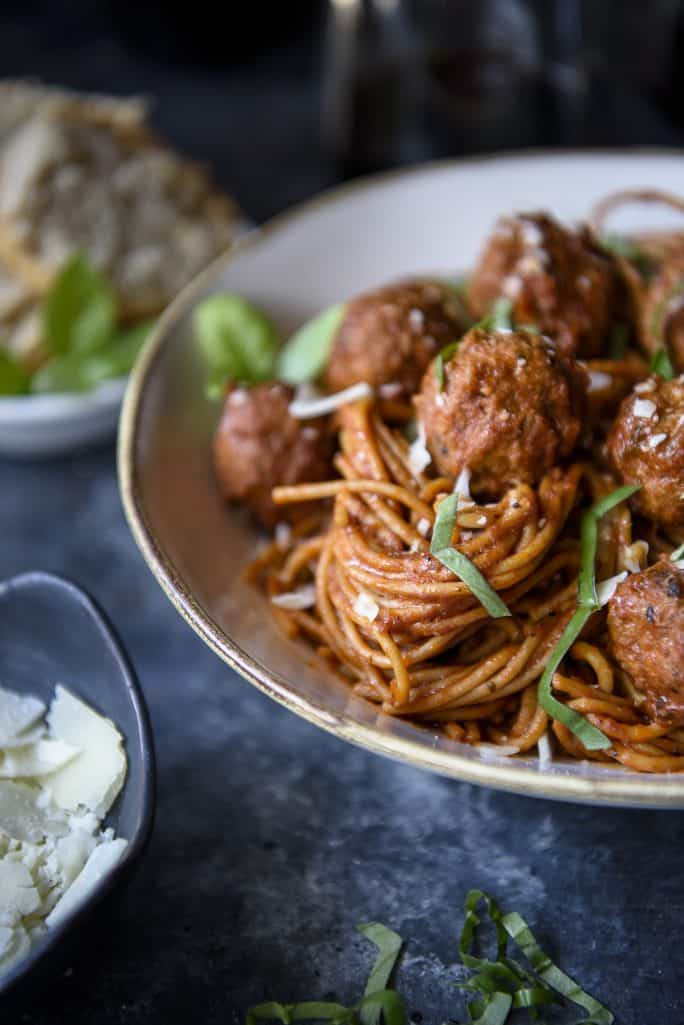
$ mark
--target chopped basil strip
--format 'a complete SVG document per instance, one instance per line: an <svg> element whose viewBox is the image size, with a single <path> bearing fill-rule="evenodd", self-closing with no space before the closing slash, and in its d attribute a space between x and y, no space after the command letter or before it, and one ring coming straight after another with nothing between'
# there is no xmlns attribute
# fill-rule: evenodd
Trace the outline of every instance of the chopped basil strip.
<svg viewBox="0 0 684 1025"><path fill-rule="evenodd" d="M246 1018L246 1025L254 1025L258 1021L279 1021L286 1025L296 1021L306 1020L351 1022L350 1010L342 1005L331 1002L306 1001L294 1004L281 1004L277 1002L265 1002L251 1008L248 1012Z"/></svg>
<svg viewBox="0 0 684 1025"><path fill-rule="evenodd" d="M508 331L513 330L513 323L512 318L513 304L511 300L505 297L499 297L492 305L488 313L475 327L479 327L485 330L493 331L504 330Z"/></svg>
<svg viewBox="0 0 684 1025"><path fill-rule="evenodd" d="M666 380L672 380L676 375L667 351L664 347L655 352L650 362L649 368L650 372L658 374Z"/></svg>
<svg viewBox="0 0 684 1025"><path fill-rule="evenodd" d="M226 385L232 382L249 386L268 380L273 377L278 344L277 330L266 315L241 296L229 293L219 293L209 297L199 304L192 315L195 338L207 365L209 381L206 392L211 399L222 395Z"/></svg>
<svg viewBox="0 0 684 1025"><path fill-rule="evenodd" d="M654 266L652 257L642 249L638 245L634 240L628 237L614 234L610 234L600 239L602 247L610 253L627 261L634 265L644 277L648 278L653 274Z"/></svg>
<svg viewBox="0 0 684 1025"><path fill-rule="evenodd" d="M470 890L465 903L466 916L459 943L460 958L466 967L473 968L477 972L460 988L481 993L483 998L468 1003L471 1025L504 1025L511 1010L518 1008L536 1008L563 998L571 1001L589 1012L590 1018L584 1020L583 1025L611 1025L614 1019L611 1012L587 993L543 952L524 919L516 912L503 915L497 902L489 895L479 890ZM482 901L496 931L497 947L495 960L473 956L471 952L480 920L476 909ZM508 955L507 948L509 939L516 943L534 970L529 971Z"/></svg>
<svg viewBox="0 0 684 1025"><path fill-rule="evenodd" d="M598 501L583 514L581 523L580 566L578 585L578 608L572 616L550 656L538 685L538 700L548 714L562 723L573 732L588 750L604 749L610 746L610 739L578 713L560 702L552 695L552 680L555 672L566 653L570 649L593 612L599 607L595 578L595 563L599 521L601 517L639 490L639 486L626 485L617 489Z"/></svg>
<svg viewBox="0 0 684 1025"><path fill-rule="evenodd" d="M684 302L684 277L680 277L670 291L661 299L653 313L650 323L651 333L657 338L663 339L663 334L668 312L669 312L673 299L681 298Z"/></svg>
<svg viewBox="0 0 684 1025"><path fill-rule="evenodd" d="M492 618L501 618L511 616L510 611L476 566L462 553L450 545L455 525L459 494L452 494L442 501L438 508L430 548L431 554L462 581L486 609Z"/></svg>
<svg viewBox="0 0 684 1025"><path fill-rule="evenodd" d="M399 956L403 940L397 933L380 923L372 922L357 927L360 932L378 948L377 958L368 979L364 993L367 996L386 988Z"/></svg>
<svg viewBox="0 0 684 1025"><path fill-rule="evenodd" d="M434 366L438 384L438 390L443 391L445 383L444 370L444 365L456 351L461 343L459 339L448 344L440 351L435 360Z"/></svg>
<svg viewBox="0 0 684 1025"><path fill-rule="evenodd" d="M672 552L670 556L670 560L674 562L684 558L684 544L682 544Z"/></svg>
<svg viewBox="0 0 684 1025"><path fill-rule="evenodd" d="M329 357L334 336L343 318L347 304L339 303L324 310L297 330L284 345L278 356L277 365L277 377L291 384L301 384L317 380L325 367Z"/></svg>

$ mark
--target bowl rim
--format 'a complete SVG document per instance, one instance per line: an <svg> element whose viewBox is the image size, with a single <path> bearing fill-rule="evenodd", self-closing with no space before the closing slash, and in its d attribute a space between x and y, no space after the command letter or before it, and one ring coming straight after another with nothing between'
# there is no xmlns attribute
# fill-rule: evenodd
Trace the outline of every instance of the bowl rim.
<svg viewBox="0 0 684 1025"><path fill-rule="evenodd" d="M79 418L93 412L119 405L122 401L129 375L123 375L99 383L96 387L84 392L56 392L10 396L0 396L0 424L16 426L20 424Z"/></svg>
<svg viewBox="0 0 684 1025"><path fill-rule="evenodd" d="M430 747L417 739L393 736L358 722L346 714L333 715L322 702L294 695L236 643L204 610L186 585L148 521L142 496L137 455L146 391L170 332L230 262L239 258L244 249L267 244L271 236L325 205L338 203L353 194L406 178L473 165L525 160L592 159L644 157L684 157L684 149L641 146L617 148L516 150L434 161L362 177L325 191L276 215L241 239L186 286L164 312L147 341L131 373L122 408L117 453L119 484L126 519L146 563L176 610L211 649L234 670L275 701L333 735L374 752L447 777L528 796L582 803L629 807L684 808L684 774L637 774L624 769L624 778L595 779L582 774L581 763L562 773L506 762L467 758L451 750Z"/></svg>
<svg viewBox="0 0 684 1025"><path fill-rule="evenodd" d="M152 728L146 702L136 674L129 657L115 629L104 611L88 592L67 577L51 572L36 570L21 573L0 582L0 598L8 592L31 588L37 585L48 585L62 590L90 616L101 633L102 639L120 670L133 709L142 764L138 827L132 837L127 837L127 845L120 860L81 904L68 914L58 925L51 929L5 974L0 976L0 997L8 996L53 948L57 948L65 935L74 931L88 919L94 910L127 876L146 848L153 829L156 800L156 760Z"/></svg>

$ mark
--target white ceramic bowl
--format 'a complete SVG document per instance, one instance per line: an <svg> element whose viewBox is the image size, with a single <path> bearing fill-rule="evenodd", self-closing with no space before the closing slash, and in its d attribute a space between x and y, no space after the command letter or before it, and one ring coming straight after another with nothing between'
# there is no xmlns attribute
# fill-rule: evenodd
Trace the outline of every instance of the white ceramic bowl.
<svg viewBox="0 0 684 1025"><path fill-rule="evenodd" d="M35 395L0 398L0 454L15 457L36 457L58 455L112 439L116 432L121 404L126 385L127 378L119 378L103 383L88 393Z"/></svg>
<svg viewBox="0 0 684 1025"><path fill-rule="evenodd" d="M212 474L210 447L218 410L204 398L205 371L192 340L191 310L204 296L221 289L240 292L265 309L286 332L329 304L402 275L465 270L473 264L498 214L544 208L570 220L587 216L592 204L611 190L647 186L678 192L684 181L683 155L640 152L530 154L444 163L355 182L280 216L206 271L166 312L135 367L125 401L119 447L120 480L126 512L137 542L157 579L180 613L217 654L270 696L336 736L432 771L520 793L600 804L684 807L684 774L649 776L612 766L566 760L542 764L534 754L514 760L465 745L380 713L321 665L315 664L275 629L265 599L241 580L241 570L253 557L261 535L241 510L225 507ZM634 225L634 212L627 210L617 224ZM648 211L646 223L661 218L658 211Z"/></svg>

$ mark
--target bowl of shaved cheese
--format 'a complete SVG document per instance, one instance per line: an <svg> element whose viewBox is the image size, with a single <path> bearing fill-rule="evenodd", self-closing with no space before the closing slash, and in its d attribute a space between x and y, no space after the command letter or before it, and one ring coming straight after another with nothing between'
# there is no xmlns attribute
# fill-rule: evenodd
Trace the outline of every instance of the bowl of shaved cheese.
<svg viewBox="0 0 684 1025"><path fill-rule="evenodd" d="M45 973L64 959L69 938L107 895L130 875L149 838L154 815L154 758L151 731L142 695L130 665L106 619L85 592L63 578L39 572L21 575L0 584L0 995L39 972Z"/></svg>

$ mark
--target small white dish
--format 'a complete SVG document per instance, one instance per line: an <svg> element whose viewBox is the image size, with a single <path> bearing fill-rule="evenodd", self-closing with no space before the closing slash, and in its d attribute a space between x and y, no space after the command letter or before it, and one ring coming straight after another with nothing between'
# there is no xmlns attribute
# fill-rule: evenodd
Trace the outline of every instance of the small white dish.
<svg viewBox="0 0 684 1025"><path fill-rule="evenodd" d="M128 378L123 377L104 382L90 392L0 397L0 455L23 458L59 455L112 439L116 433L122 399Z"/></svg>

